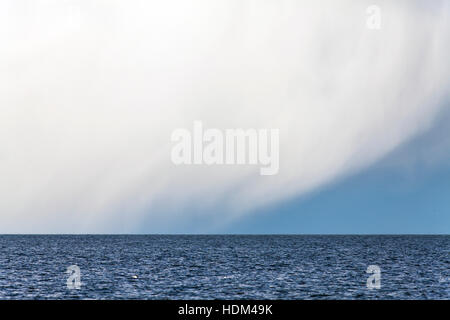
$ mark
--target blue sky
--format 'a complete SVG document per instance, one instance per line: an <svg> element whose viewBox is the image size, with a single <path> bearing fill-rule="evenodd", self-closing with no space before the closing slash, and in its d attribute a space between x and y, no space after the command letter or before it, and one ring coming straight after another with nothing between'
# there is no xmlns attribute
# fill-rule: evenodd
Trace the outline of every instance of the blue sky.
<svg viewBox="0 0 450 320"><path fill-rule="evenodd" d="M355 175L351 175L308 195L280 204L248 217L221 230L227 233L263 233L344 234L395 234L399 233L414 234L450 234L450 113L447 107L434 127L396 150L369 168Z"/></svg>
<svg viewBox="0 0 450 320"><path fill-rule="evenodd" d="M226 225L221 225L211 228L215 221L195 214L196 208L185 209L190 219L181 219L169 228L162 228L158 233L215 233L238 234L450 234L450 108L445 106L432 127L397 148L371 166L360 172L347 175L311 193L280 202L260 210L255 210L246 216ZM152 225L152 221L148 220L141 225L137 233L145 233ZM218 214L226 216L227 212L217 208Z"/></svg>

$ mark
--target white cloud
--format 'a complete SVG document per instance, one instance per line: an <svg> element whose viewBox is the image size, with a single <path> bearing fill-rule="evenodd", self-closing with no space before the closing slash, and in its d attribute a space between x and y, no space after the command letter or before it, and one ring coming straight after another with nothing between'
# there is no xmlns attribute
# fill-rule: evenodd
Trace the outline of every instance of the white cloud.
<svg viewBox="0 0 450 320"><path fill-rule="evenodd" d="M133 231L145 216L150 231L176 224L181 218L203 216L217 223L224 223L256 208L307 192L343 175L366 167L413 136L430 127L450 86L450 67L447 55L450 50L449 3L444 1L428 7L425 1L379 1L381 12L381 30L366 29L367 4L360 1L181 1L11 1L0 3L0 232L108 232ZM170 160L171 132L180 127L190 128L195 119L201 119L205 126L217 128L280 128L280 170L277 176L261 176L255 166L174 166ZM227 215L214 217L215 208L225 209Z"/></svg>

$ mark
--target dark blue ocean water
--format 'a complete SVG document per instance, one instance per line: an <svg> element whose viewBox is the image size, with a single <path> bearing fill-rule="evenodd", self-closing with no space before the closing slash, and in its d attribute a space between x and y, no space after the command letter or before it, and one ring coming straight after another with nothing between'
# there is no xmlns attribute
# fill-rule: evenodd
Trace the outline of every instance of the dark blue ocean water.
<svg viewBox="0 0 450 320"><path fill-rule="evenodd" d="M105 235L1 235L0 240L0 299L450 299L450 236L239 236L225 236ZM366 273L368 265L378 265L381 271L380 289L367 289L366 282L370 274ZM81 289L68 289L66 269L71 265L77 265L80 269Z"/></svg>

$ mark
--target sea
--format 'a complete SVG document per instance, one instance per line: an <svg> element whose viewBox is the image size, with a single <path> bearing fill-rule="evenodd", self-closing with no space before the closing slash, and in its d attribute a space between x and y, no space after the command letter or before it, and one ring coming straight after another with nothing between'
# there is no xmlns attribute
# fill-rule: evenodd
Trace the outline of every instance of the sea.
<svg viewBox="0 0 450 320"><path fill-rule="evenodd" d="M359 299L450 299L450 235L0 235L0 299L241 299Z"/></svg>

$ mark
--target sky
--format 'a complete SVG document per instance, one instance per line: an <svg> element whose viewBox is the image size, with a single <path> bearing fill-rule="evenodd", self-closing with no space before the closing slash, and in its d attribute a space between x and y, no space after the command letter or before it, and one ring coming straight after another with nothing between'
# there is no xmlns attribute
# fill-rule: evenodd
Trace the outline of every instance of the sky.
<svg viewBox="0 0 450 320"><path fill-rule="evenodd" d="M326 186L306 196L296 198L247 217L243 220L216 231L220 233L269 234L287 233L292 234L431 234L450 234L450 125L450 113L446 113L433 129L403 145L367 169Z"/></svg>
<svg viewBox="0 0 450 320"><path fill-rule="evenodd" d="M370 1L218 0L168 1L8 0L0 2L0 233L449 233L450 105L450 3L446 1ZM236 128L279 129L279 172L274 176L261 176L257 165L176 165L171 161L172 133L179 128L191 129L195 120L207 127L223 131ZM367 8L378 8L379 27L373 28L373 12Z"/></svg>

